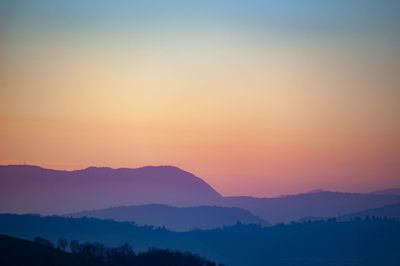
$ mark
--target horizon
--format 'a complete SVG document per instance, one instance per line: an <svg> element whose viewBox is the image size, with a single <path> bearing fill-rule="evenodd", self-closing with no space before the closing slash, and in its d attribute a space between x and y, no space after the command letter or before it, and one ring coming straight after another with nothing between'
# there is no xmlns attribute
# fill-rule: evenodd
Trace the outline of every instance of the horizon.
<svg viewBox="0 0 400 266"><path fill-rule="evenodd" d="M75 169L95 165L105 165L116 168L134 165L177 165L200 176L224 195L274 196L318 189L363 192L400 186L400 121L399 117L400 81L400 1L348 0L324 1L311 0L187 1L182 0L156 1L132 0L100 1L0 0L0 164L28 163L56 169Z"/></svg>
<svg viewBox="0 0 400 266"><path fill-rule="evenodd" d="M309 190L303 191L298 191L288 194L259 195L250 195L242 193L236 194L226 194L222 193L212 184L208 182L206 177L199 176L195 173L187 169L178 166L172 165L147 165L135 167L118 167L100 166L96 166L92 165L81 168L72 168L70 169L54 168L37 165L29 164L24 162L23 164L0 164L0 167L15 166L17 167L22 166L40 168L46 170L64 171L68 172L81 171L87 170L92 168L105 169L115 170L124 169L133 170L138 169L155 167L156 168L169 167L178 169L178 170L192 174L196 177L201 179L223 197L245 196L259 198L277 198L281 197L292 196L301 194L322 193L324 192L341 193L370 194L371 193L389 190L396 189L400 189L400 187L391 187L377 188L372 190L366 191L344 191L334 190L327 188L314 188ZM167 206L173 206L172 204ZM160 204L158 203L152 203L155 204Z"/></svg>

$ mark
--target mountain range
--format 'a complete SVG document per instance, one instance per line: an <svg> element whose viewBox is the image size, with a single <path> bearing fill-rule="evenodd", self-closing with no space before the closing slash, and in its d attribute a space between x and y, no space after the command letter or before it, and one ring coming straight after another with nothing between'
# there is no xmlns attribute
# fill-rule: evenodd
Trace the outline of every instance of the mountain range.
<svg viewBox="0 0 400 266"><path fill-rule="evenodd" d="M148 204L150 205L125 206L102 209L98 210L86 211L65 215L67 217L89 217L103 219L109 219L117 221L121 221L134 222L139 225L150 225L158 227L165 227L168 229L176 231L187 231L195 229L210 229L225 226L233 225L239 222L243 224L256 224L267 225L267 222L245 210L235 207L198 206L196 207L176 207L158 204Z"/></svg>
<svg viewBox="0 0 400 266"><path fill-rule="evenodd" d="M274 198L237 197L226 197L222 199L221 206L236 206L247 210L254 214L263 218L272 224L277 223L294 221L307 216L313 216L327 218L340 216L372 208L376 208L392 204L400 203L400 196L396 195L366 194L324 191L315 193L304 193L300 194Z"/></svg>
<svg viewBox="0 0 400 266"><path fill-rule="evenodd" d="M255 225L249 225L237 224L233 226L208 230L197 230L186 232L174 232L167 229L139 226L132 223L90 218L69 218L54 216L0 214L0 233L12 236L31 240L39 236L56 243L59 238L63 238L69 241L77 239L80 243L97 242L110 246L119 246L126 242L132 245L136 252L145 251L150 247L191 252L216 262L231 266L294 266L336 266L340 265L359 266L398 266L400 262L400 246L397 242L400 238L400 221L383 219L359 219L350 221L338 222L333 219L314 222L282 224L266 227ZM153 265L178 265L164 263L152 264ZM24 257L24 252L19 254Z"/></svg>
<svg viewBox="0 0 400 266"><path fill-rule="evenodd" d="M392 191L370 193L353 193L322 191L318 190L311 193L305 193L272 198L262 198L242 196L224 197L202 179L190 173L173 166L151 166L133 169L127 168L114 169L105 167L90 167L82 170L66 171L47 169L35 166L23 165L12 165L10 166L0 166L0 212L17 213L61 214L76 213L85 210L104 209L112 207L139 205L158 204L180 207L211 206L240 208L272 224L293 221L309 216L326 218L337 217L369 209L400 203L400 196ZM180 215L187 211L202 217L204 221L215 217L214 221L202 224L187 223L203 228L208 228L211 224L220 226L222 220L216 216L213 208L191 209L160 208L154 214L153 218L164 211L170 213L162 217ZM127 213L114 218L139 218L140 211L136 207L135 214ZM243 217L236 212L236 216L223 221L231 222L239 217ZM167 225L171 227L167 220L163 223L154 221L153 225ZM217 209L226 213L233 210ZM181 225L174 228L183 228ZM143 222L148 221L143 218Z"/></svg>
<svg viewBox="0 0 400 266"><path fill-rule="evenodd" d="M382 207L374 208L365 210L336 217L335 218L340 221L348 221L354 219L369 219L378 218L389 219L400 220L400 204L394 204L392 205L386 205ZM328 219L325 217L308 216L300 219L296 222L300 222L321 221Z"/></svg>
<svg viewBox="0 0 400 266"><path fill-rule="evenodd" d="M340 220L345 220L357 218L362 218L371 217L369 218L376 217L383 217L400 220L400 204L395 204L391 205L386 205L382 207L370 209L365 210L354 213L352 213L339 217Z"/></svg>
<svg viewBox="0 0 400 266"><path fill-rule="evenodd" d="M400 195L400 188L393 188L391 189L387 189L381 190L370 192L370 194L374 194L387 195Z"/></svg>

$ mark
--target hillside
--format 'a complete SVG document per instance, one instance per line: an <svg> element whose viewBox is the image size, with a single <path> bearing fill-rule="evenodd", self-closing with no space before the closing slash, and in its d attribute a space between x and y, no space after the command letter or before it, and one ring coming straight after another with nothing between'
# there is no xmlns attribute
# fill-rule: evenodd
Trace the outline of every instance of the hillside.
<svg viewBox="0 0 400 266"><path fill-rule="evenodd" d="M0 235L0 265L5 266L55 266L53 265L62 266L103 266L104 264L87 260L83 258L49 247L38 244L31 241L16 238L4 235Z"/></svg>
<svg viewBox="0 0 400 266"><path fill-rule="evenodd" d="M54 214L76 213L85 210L103 209L113 206L123 206L157 204L171 205L178 207L208 206L235 207L243 209L258 217L270 223L291 222L310 216L325 218L336 217L373 208L378 208L387 205L400 203L400 195L365 193L367 194L323 191L318 190L308 193L271 198L261 198L240 196L230 197L223 197L204 181L192 174L172 166L152 166L133 169L125 168L116 169L91 167L86 169L73 171L63 171L40 168L35 166L20 165L18 166L0 166L0 212ZM182 228L177 219L178 223L174 228ZM214 226L210 220L210 225Z"/></svg>
<svg viewBox="0 0 400 266"><path fill-rule="evenodd" d="M309 216L325 218L336 217L346 214L360 211L371 208L376 208L391 204L395 204L400 203L400 196L394 195L385 195L365 194L324 191L323 192L309 193L273 198L236 197L226 197L222 199L221 206L233 206L245 209L271 223L289 222L298 220Z"/></svg>
<svg viewBox="0 0 400 266"><path fill-rule="evenodd" d="M400 262L400 247L397 242L400 237L400 222L393 220L375 219L340 222L333 220L263 227L254 225L236 225L219 229L184 232L177 233L162 229L154 229L147 227L141 227L130 223L84 218L79 219L56 217L44 217L28 215L4 215L0 216L0 233L30 239L36 236L42 236L54 242L61 236L69 240L75 239L81 241L95 241L111 246L116 246L126 242L132 244L135 250L145 250L149 247L166 248L175 250L188 251L230 266L287 266L291 265L302 266L317 266L336 265L359 266L397 266Z"/></svg>
<svg viewBox="0 0 400 266"><path fill-rule="evenodd" d="M131 246L126 244L116 247L108 247L100 243L93 243L89 242L81 243L78 241L65 242L71 253L69 253L38 243L3 235L0 235L0 265L5 266L72 266L70 265L79 266L158 266L162 265L171 266L217 266L216 264L197 255L185 252L156 249L152 248L145 252L136 252Z"/></svg>
<svg viewBox="0 0 400 266"><path fill-rule="evenodd" d="M387 195L400 195L400 188L393 188L389 189L381 190L370 192L370 194L374 194Z"/></svg>
<svg viewBox="0 0 400 266"><path fill-rule="evenodd" d="M46 169L36 166L18 165L16 166L0 166L0 212L59 214L75 212L90 209L106 208L112 206L149 204L150 203L159 203L180 206L207 205L212 203L222 197L214 189L201 179L192 174L172 166L145 167L133 169L125 168L116 169L91 167L86 169L73 171L65 171Z"/></svg>
<svg viewBox="0 0 400 266"><path fill-rule="evenodd" d="M385 217L387 218L400 219L400 204L394 204L392 205L388 205L381 207L377 208L369 209L362 211L345 215L341 216L339 220L344 220L354 218L378 217L384 218Z"/></svg>
<svg viewBox="0 0 400 266"><path fill-rule="evenodd" d="M127 206L117 207L97 210L81 212L65 215L71 217L90 217L102 219L112 219L118 221L132 221L140 225L150 225L158 227L165 227L168 229L176 231L186 231L194 229L210 229L219 227L232 225L238 222L245 224L258 224L267 225L267 222L260 218L253 215L249 212L240 208L232 207L198 206L200 207L174 207L165 205L161 205L149 204L151 205Z"/></svg>

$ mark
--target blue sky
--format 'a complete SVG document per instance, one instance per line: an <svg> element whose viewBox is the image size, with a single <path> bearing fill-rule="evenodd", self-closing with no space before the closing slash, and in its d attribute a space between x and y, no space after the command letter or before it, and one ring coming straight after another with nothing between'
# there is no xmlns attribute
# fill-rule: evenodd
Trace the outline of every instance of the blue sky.
<svg viewBox="0 0 400 266"><path fill-rule="evenodd" d="M260 1L254 0L246 1L242 0L232 1L225 0L213 1L209 0L201 1L185 1L181 0L165 1L120 1L91 0L75 1L56 1L46 0L32 1L20 0L12 1L2 0L1 5L3 21L12 20L16 23L34 23L53 24L48 26L66 26L95 23L101 23L105 21L139 23L144 20L156 21L166 19L183 19L183 22L192 19L221 21L226 20L232 22L248 23L260 27L280 27L297 30L316 29L328 31L351 29L357 31L391 31L395 33L399 25L400 2L395 0L342 0L328 1L306 0L288 0Z"/></svg>

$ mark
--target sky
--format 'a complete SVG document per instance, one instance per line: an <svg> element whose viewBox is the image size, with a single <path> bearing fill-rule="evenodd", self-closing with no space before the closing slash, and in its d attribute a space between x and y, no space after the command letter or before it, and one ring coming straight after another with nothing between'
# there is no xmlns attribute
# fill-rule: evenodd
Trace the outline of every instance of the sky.
<svg viewBox="0 0 400 266"><path fill-rule="evenodd" d="M362 192L400 186L400 30L400 2L395 0L339 0L333 1L301 0L247 1L209 0L197 1L57 0L0 0L0 164L29 164L58 169L81 169L89 166L134 167L149 165L174 165L198 175L224 195L270 196L295 193L316 189Z"/></svg>

